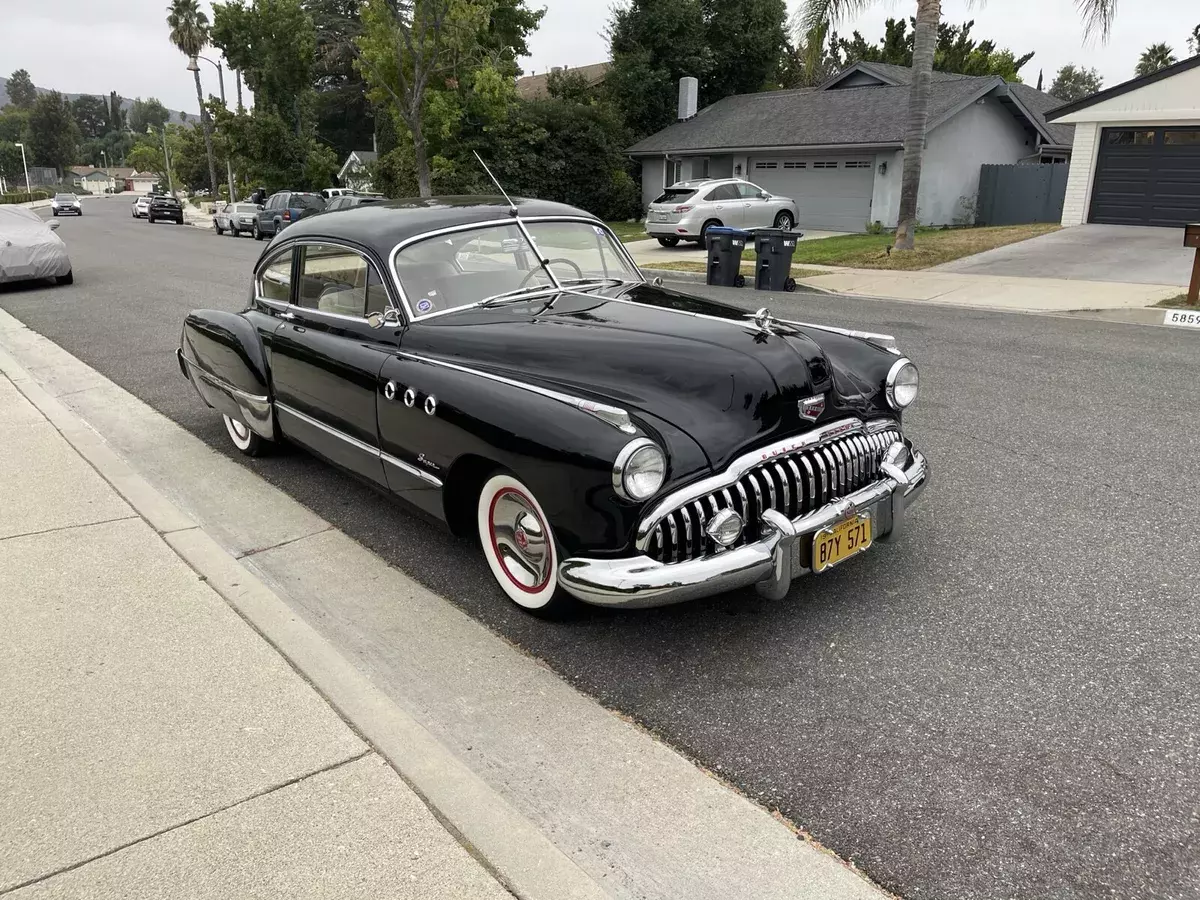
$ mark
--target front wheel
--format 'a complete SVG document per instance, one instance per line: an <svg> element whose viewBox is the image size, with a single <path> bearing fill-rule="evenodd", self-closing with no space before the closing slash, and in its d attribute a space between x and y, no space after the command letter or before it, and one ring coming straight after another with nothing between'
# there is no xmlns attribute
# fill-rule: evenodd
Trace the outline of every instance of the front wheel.
<svg viewBox="0 0 1200 900"><path fill-rule="evenodd" d="M477 511L478 534L485 558L497 583L506 596L519 607L539 617L550 618L560 617L575 607L577 602L559 588L557 574L559 559L553 532L542 508L528 488L510 474L498 473L489 478L480 492Z"/></svg>
<svg viewBox="0 0 1200 900"><path fill-rule="evenodd" d="M259 226L257 221L253 223L252 234L253 238L257 241L261 241L263 237L262 233Z"/></svg>
<svg viewBox="0 0 1200 900"><path fill-rule="evenodd" d="M240 232L236 224L231 224L229 230L230 235L237 239L240 235Z"/></svg>
<svg viewBox="0 0 1200 900"><path fill-rule="evenodd" d="M155 220L153 216L148 216L148 223L150 224L154 224Z"/></svg>
<svg viewBox="0 0 1200 900"><path fill-rule="evenodd" d="M679 243L679 237L670 236L668 237L660 237L656 240L664 247L676 247Z"/></svg>
<svg viewBox="0 0 1200 900"><path fill-rule="evenodd" d="M235 447L245 455L254 457L262 455L267 451L268 442L254 432L244 423L225 414L223 419L230 438Z"/></svg>
<svg viewBox="0 0 1200 900"><path fill-rule="evenodd" d="M795 223L793 217L789 212L783 211L778 214L775 219L775 228L790 232L794 227Z"/></svg>
<svg viewBox="0 0 1200 900"><path fill-rule="evenodd" d="M214 222L214 225L217 235L221 235L225 232L220 225Z"/></svg>

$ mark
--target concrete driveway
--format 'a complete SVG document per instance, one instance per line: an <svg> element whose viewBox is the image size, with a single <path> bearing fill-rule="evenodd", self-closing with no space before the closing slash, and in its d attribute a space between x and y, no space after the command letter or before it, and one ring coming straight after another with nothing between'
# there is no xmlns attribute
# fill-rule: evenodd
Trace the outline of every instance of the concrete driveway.
<svg viewBox="0 0 1200 900"><path fill-rule="evenodd" d="M1072 227L940 265L929 271L969 274L1015 276L1164 285L1188 285L1195 251L1183 247L1183 229L1178 228L1108 225L1083 225Z"/></svg>

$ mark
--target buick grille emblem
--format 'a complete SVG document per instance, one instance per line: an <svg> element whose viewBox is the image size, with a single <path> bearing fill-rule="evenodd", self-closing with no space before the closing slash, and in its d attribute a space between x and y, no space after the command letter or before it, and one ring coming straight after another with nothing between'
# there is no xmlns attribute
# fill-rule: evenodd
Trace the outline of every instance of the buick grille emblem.
<svg viewBox="0 0 1200 900"><path fill-rule="evenodd" d="M825 410L825 399L823 394L800 400L798 404L799 411L802 417L811 421L818 419Z"/></svg>

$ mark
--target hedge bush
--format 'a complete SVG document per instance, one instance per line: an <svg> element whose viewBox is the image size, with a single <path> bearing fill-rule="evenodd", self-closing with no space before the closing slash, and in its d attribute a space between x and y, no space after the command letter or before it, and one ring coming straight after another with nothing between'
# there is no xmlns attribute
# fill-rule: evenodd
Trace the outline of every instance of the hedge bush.
<svg viewBox="0 0 1200 900"><path fill-rule="evenodd" d="M36 201L50 199L55 195L50 192L36 189L32 191L32 195L24 191L16 192L11 192L0 195L0 205L9 205L27 202L31 200Z"/></svg>

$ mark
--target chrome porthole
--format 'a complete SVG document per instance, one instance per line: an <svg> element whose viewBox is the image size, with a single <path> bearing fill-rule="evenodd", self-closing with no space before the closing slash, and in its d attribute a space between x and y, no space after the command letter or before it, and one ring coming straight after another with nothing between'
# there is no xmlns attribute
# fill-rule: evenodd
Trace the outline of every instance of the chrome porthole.
<svg viewBox="0 0 1200 900"><path fill-rule="evenodd" d="M405 390L403 397L404 405L409 408L414 407L416 399L416 393L414 389L410 387Z"/></svg>
<svg viewBox="0 0 1200 900"><path fill-rule="evenodd" d="M393 381L388 381L385 385L383 390L384 398L390 401L394 400L397 392L397 384Z"/></svg>
<svg viewBox="0 0 1200 900"><path fill-rule="evenodd" d="M431 416L435 415L437 407L437 402L436 398L432 396L428 396L425 401L424 406L424 410L427 415Z"/></svg>

